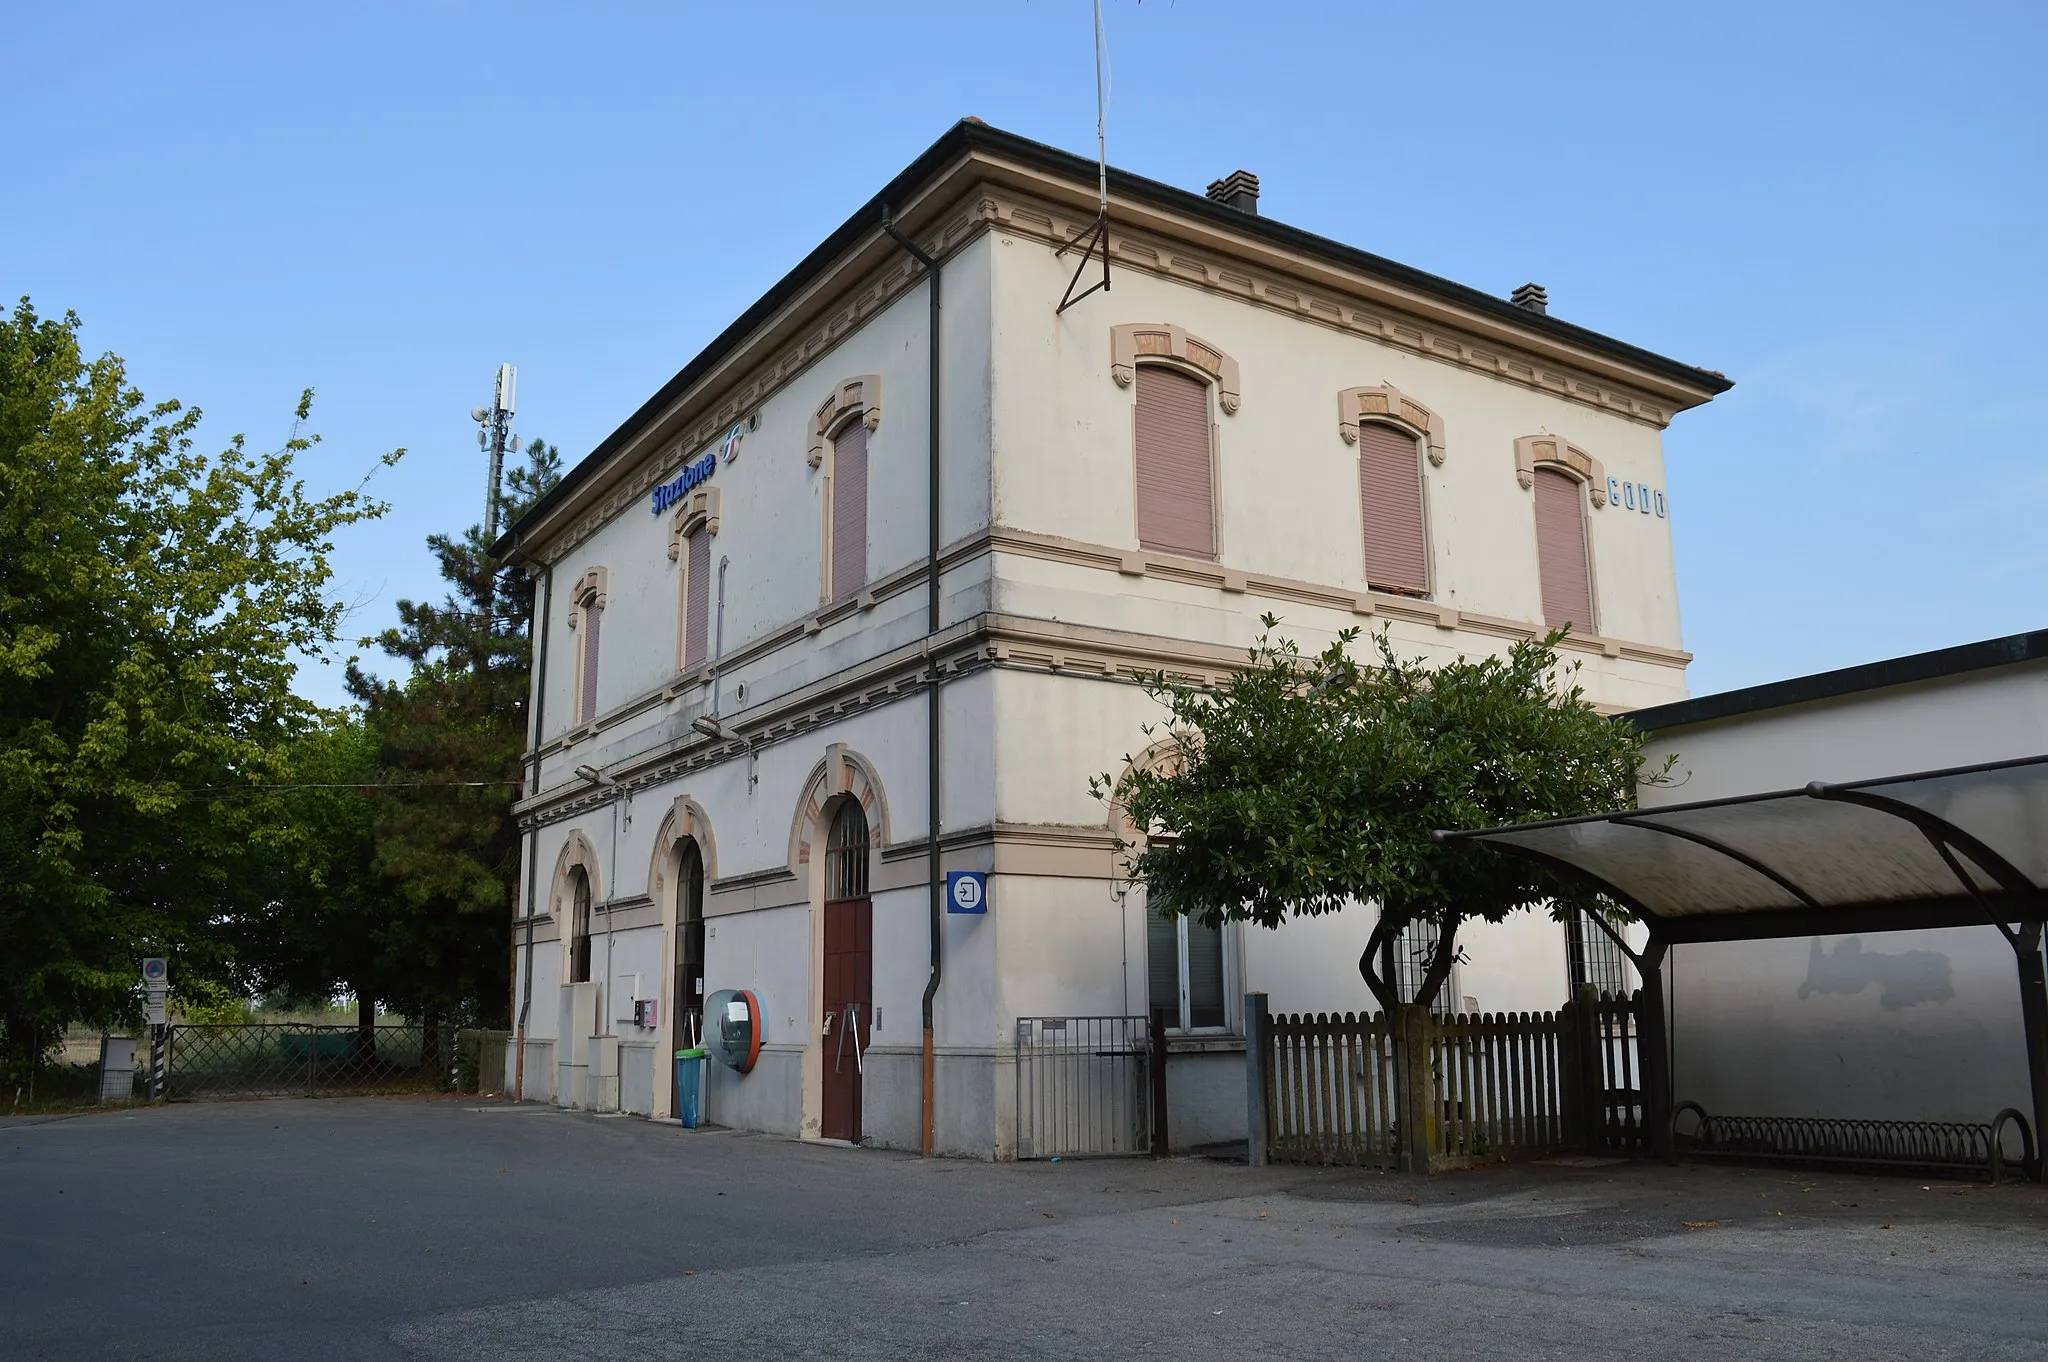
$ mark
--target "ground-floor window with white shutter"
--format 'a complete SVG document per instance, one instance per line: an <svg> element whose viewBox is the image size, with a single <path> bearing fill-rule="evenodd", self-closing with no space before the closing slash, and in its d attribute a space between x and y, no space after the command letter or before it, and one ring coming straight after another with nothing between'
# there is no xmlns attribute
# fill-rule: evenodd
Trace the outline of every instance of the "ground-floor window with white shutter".
<svg viewBox="0 0 2048 1362"><path fill-rule="evenodd" d="M1174 1028L1185 1031L1222 1030L1227 1027L1224 931L1190 919L1149 912L1147 949L1149 1009L1166 1011Z"/></svg>

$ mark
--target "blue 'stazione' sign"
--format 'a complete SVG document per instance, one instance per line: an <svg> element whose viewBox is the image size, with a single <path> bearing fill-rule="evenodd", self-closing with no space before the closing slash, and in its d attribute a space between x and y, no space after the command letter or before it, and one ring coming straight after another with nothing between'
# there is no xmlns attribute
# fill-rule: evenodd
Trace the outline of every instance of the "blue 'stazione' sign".
<svg viewBox="0 0 2048 1362"><path fill-rule="evenodd" d="M682 499L688 492L711 476L716 469L718 458L715 452L688 464L676 478L652 490L652 513L658 515Z"/></svg>

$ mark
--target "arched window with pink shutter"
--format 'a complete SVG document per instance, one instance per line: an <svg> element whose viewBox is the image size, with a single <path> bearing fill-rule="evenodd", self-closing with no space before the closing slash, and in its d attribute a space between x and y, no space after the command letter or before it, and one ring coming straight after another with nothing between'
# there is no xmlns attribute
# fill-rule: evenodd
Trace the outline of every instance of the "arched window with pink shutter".
<svg viewBox="0 0 2048 1362"><path fill-rule="evenodd" d="M1410 595L1426 595L1430 589L1430 559L1427 531L1421 442L1413 432L1389 422L1367 420L1359 423L1357 438L1364 567L1368 585L1375 589Z"/></svg>
<svg viewBox="0 0 2048 1362"><path fill-rule="evenodd" d="M1533 470L1533 490L1543 617L1549 627L1569 626L1577 635L1597 634L1592 596L1592 576L1586 529L1585 487L1577 477L1553 464L1538 464Z"/></svg>

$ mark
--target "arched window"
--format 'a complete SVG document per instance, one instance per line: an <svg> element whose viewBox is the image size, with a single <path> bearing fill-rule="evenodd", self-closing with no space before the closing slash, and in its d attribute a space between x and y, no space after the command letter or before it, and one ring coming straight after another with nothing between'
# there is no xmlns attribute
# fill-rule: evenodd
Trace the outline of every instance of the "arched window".
<svg viewBox="0 0 2048 1362"><path fill-rule="evenodd" d="M1426 527L1422 440L1405 428L1387 421L1362 420L1357 430L1361 516L1365 573L1369 587L1403 594L1424 595L1430 590L1430 566Z"/></svg>
<svg viewBox="0 0 2048 1362"><path fill-rule="evenodd" d="M867 584L869 427L861 420L849 420L831 439L831 463L829 472L830 502L828 541L831 598L837 600L855 594Z"/></svg>
<svg viewBox="0 0 2048 1362"><path fill-rule="evenodd" d="M1569 626L1578 634L1589 635L1597 632L1592 599L1591 569L1586 531L1585 488L1579 479L1555 464L1541 464L1532 469L1541 595L1545 623L1551 627Z"/></svg>
<svg viewBox="0 0 2048 1362"><path fill-rule="evenodd" d="M869 894L869 826L864 810L856 800L849 798L842 801L833 818L827 844L825 897L829 901L863 898Z"/></svg>
<svg viewBox="0 0 2048 1362"><path fill-rule="evenodd" d="M1216 556L1213 454L1207 383L1164 364L1139 364L1136 370L1135 460L1136 532L1141 547L1208 559Z"/></svg>
<svg viewBox="0 0 2048 1362"><path fill-rule="evenodd" d="M701 852L695 838L683 838L678 844L675 876L678 907L678 927L676 969L675 1033L681 1046L696 1046L702 1038L702 1012L705 990L706 925L704 919L704 872Z"/></svg>
<svg viewBox="0 0 2048 1362"><path fill-rule="evenodd" d="M592 892L588 874L579 866L570 870L571 905L569 983L590 983L592 946L591 928Z"/></svg>

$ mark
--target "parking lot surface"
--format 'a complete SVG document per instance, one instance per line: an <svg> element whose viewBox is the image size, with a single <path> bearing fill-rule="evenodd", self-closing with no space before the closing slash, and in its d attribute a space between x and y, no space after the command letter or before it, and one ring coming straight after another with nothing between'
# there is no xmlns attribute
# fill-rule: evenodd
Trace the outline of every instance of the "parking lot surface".
<svg viewBox="0 0 2048 1362"><path fill-rule="evenodd" d="M224 1103L0 1122L0 1354L12 1358L889 1358L1242 1357L1565 1358L2039 1358L2048 1355L2048 1195L2040 1188L1727 1168L1541 1164L1418 1179L1353 1170L1253 1169L1203 1158L984 1165L452 1098Z"/></svg>

